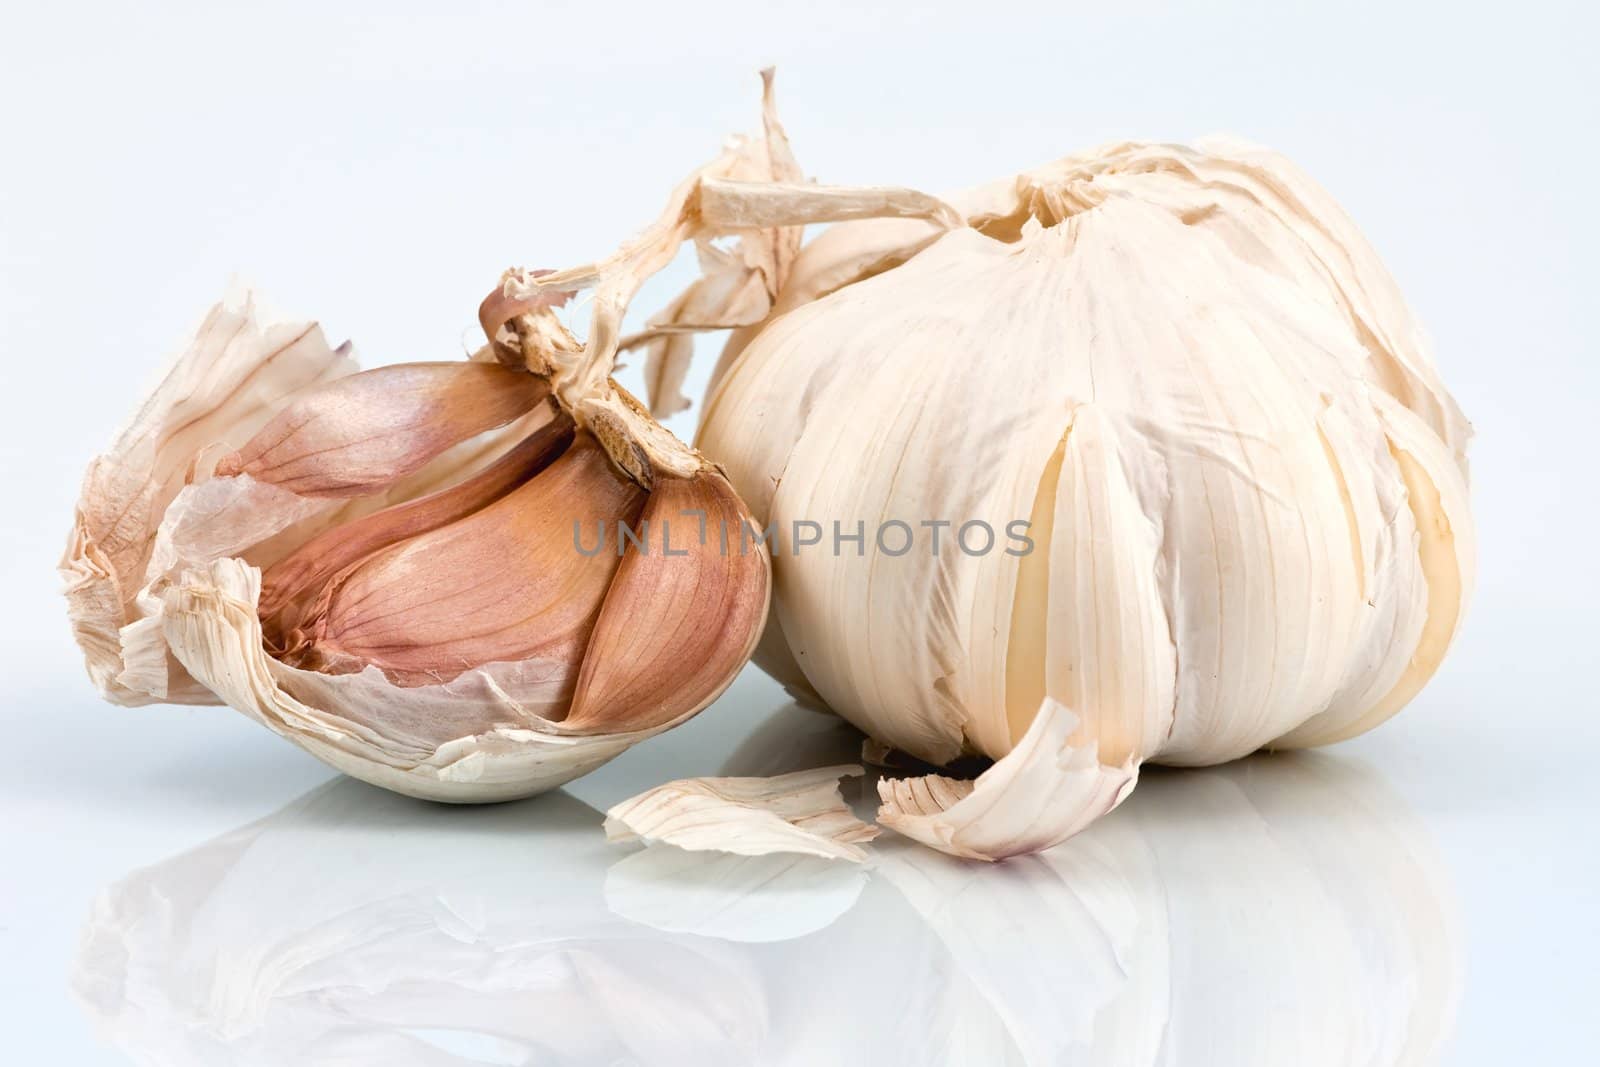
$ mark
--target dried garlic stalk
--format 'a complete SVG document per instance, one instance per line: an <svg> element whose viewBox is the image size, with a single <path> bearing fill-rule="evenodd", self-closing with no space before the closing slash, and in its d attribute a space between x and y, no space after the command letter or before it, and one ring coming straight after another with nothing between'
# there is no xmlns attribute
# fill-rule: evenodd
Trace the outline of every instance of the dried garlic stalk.
<svg viewBox="0 0 1600 1067"><path fill-rule="evenodd" d="M666 783L614 806L607 813L605 828L608 840L662 842L690 851L711 850L751 856L792 853L863 863L867 853L857 845L876 838L879 830L858 820L845 805L838 784L842 777L859 777L863 772L859 766L836 766L761 778L694 778Z"/></svg>
<svg viewBox="0 0 1600 1067"><path fill-rule="evenodd" d="M1328 744L1374 727L1408 702L1435 671L1460 624L1471 592L1475 548L1464 455L1470 429L1440 380L1421 332L1380 260L1330 197L1280 155L1213 140L1198 146L1116 143L943 200L910 190L828 188L728 179L710 169L690 178L648 238L594 268L631 294L678 241L743 231L742 243L718 263L749 263L777 240L773 228L836 222L782 270L769 317L749 326L749 307L678 326L737 325L707 402L697 445L724 466L760 523L776 534L773 611L756 660L800 697L832 708L878 740L938 766L967 753L999 760L985 785L907 784L888 789L889 819L941 848L988 859L1045 846L1080 828L1126 793L1140 762L1208 765L1264 747ZM805 523L836 539L805 550L799 536ZM669 389L651 398L666 411L678 405Z"/></svg>

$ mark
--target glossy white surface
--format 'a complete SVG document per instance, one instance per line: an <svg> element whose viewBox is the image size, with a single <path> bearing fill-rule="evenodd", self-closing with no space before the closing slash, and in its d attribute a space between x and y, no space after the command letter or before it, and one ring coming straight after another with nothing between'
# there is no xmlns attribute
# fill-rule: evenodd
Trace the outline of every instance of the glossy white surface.
<svg viewBox="0 0 1600 1067"><path fill-rule="evenodd" d="M1491 1064L1526 1054L1559 1058L1595 1039L1589 1000L1597 929L1589 908L1600 866L1586 820L1600 798L1593 776L1528 777L1515 770L1530 754L1502 752L1453 728L1440 701L1372 737L1327 752L1259 757L1207 771L1150 771L1125 807L1057 851L992 867L954 861L886 835L868 869L807 859L710 857L604 843L601 811L641 782L695 773L763 774L851 758L859 738L844 725L788 704L770 682L750 672L710 715L543 799L478 809L430 806L329 775L300 753L227 710L112 712L85 701L57 723L109 729L97 753L76 767L32 767L8 787L7 997L28 1047L68 1062L222 1064L337 1063L811 1063L861 1056L860 1062L1347 1064L1434 1062ZM130 767L117 751L148 754Z"/></svg>
<svg viewBox="0 0 1600 1067"><path fill-rule="evenodd" d="M506 1062L824 1062L866 1054L869 1061L963 1062L983 1049L986 1062L1145 1062L1167 1055L1187 1063L1390 1062L1406 1048L1430 1049L1448 1029L1457 993L1458 937L1442 874L1419 828L1378 794L1371 775L1341 761L1293 757L1147 782L1151 799L1059 850L996 868L976 868L898 841L880 850L874 870L794 856L703 857L664 847L620 855L595 838L595 810L569 793L462 819L346 781L319 787L270 816L121 880L98 899L72 978L89 1012L127 1049L175 1062L285 1063L353 1056L412 1059L503 1049ZM742 763L794 725L780 712L734 755Z"/></svg>
<svg viewBox="0 0 1600 1067"><path fill-rule="evenodd" d="M1600 1049L1600 855L1595 658L1595 270L1593 17L1575 5L1523 4L1509 17L1450 6L1307 14L1293 5L1115 13L1010 6L994 15L818 2L789 30L742 2L702 41L679 6L480 11L388 4L381 19L288 3L265 13L80 6L9 14L0 42L0 90L10 105L0 201L0 448L10 502L0 532L5 771L0 781L0 1023L8 1062L57 1064L771 1062L1391 1064L1437 1049L1444 1064L1585 1063ZM53 573L80 474L184 330L240 269L287 311L319 315L371 363L455 354L470 334L476 302L504 264L562 265L592 257L653 216L670 183L755 115L754 66L776 59L787 126L807 169L825 179L957 187L1113 136L1186 138L1223 128L1281 148L1327 185L1371 236L1434 335L1443 373L1480 432L1472 454L1483 569L1465 632L1439 675L1410 708L1377 732L1318 754L1146 777L1126 806L1056 853L995 868L960 865L883 838L871 870L763 861L696 862L604 844L599 812L618 799L677 775L772 772L855 757L856 735L788 703L753 670L707 713L552 796L483 810L435 808L349 783L228 709L114 709L95 700L72 649Z"/></svg>

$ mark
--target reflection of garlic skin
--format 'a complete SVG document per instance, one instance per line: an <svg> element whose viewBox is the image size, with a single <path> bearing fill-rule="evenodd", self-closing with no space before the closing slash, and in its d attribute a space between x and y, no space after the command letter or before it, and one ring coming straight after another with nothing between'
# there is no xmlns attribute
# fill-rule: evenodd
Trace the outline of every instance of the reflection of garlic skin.
<svg viewBox="0 0 1600 1067"><path fill-rule="evenodd" d="M799 692L809 691L874 737L936 764L970 751L1001 760L1019 743L1048 697L1078 716L1074 746L1095 742L1102 766L1221 763L1264 746L1322 745L1372 728L1407 703L1437 668L1466 610L1475 562L1464 453L1470 430L1440 381L1419 330L1378 258L1331 199L1285 159L1256 148L1218 142L1201 147L1119 144L950 198L967 225L953 229L905 219L841 223L800 253L766 323L737 332L707 401L697 445L720 463L762 524L954 517L1004 524L1028 517L1037 549L1025 558L930 551L784 554L775 559L773 616L757 660Z"/></svg>
<svg viewBox="0 0 1600 1067"><path fill-rule="evenodd" d="M588 363L585 390L564 390L562 373L520 361L518 321L543 309L527 307L495 323L483 358L470 362L405 364L358 373L344 349L328 349L316 327L262 325L248 306L219 306L113 448L90 467L64 569L75 628L97 687L115 703L228 703L349 773L405 793L443 800L496 800L537 792L582 774L642 738L683 720L716 699L748 658L766 614L768 578L765 551L725 552L715 540L624 548L616 523L658 531L686 510L735 527L747 515L722 475L656 425ZM593 531L599 522L608 530L606 550L585 554L575 544L575 523Z"/></svg>
<svg viewBox="0 0 1600 1067"><path fill-rule="evenodd" d="M1135 800L1060 848L1000 865L967 864L889 837L871 869L795 855L719 856L654 846L621 856L594 831L602 816L566 791L479 812L470 824L347 781L327 784L269 817L121 878L96 897L71 983L101 1033L142 1063L225 1065L339 1062L446 1063L511 1063L788 1064L851 1063L1156 1065L1399 1067L1437 1062L1460 991L1460 950L1445 874L1423 830L1375 776L1346 759L1297 752L1187 773L1152 773ZM724 772L782 770L844 754L815 731L816 716L795 710L776 714ZM774 744L793 758L772 764Z"/></svg>

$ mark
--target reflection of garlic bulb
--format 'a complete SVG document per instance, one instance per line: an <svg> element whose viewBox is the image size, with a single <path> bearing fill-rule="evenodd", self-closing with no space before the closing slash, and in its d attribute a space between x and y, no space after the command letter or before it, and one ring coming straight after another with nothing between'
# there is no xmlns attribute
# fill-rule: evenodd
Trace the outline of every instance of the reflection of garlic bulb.
<svg viewBox="0 0 1600 1067"><path fill-rule="evenodd" d="M672 937L609 914L598 886L613 853L596 831L600 815L563 792L480 812L467 827L446 809L426 808L345 780L319 788L270 817L126 878L98 901L82 946L73 986L102 1029L143 1062L214 1067L298 1064L654 1063L747 1064L766 1026L758 975L738 951L714 940Z"/></svg>
<svg viewBox="0 0 1600 1067"><path fill-rule="evenodd" d="M1262 748L1326 744L1373 728L1409 701L1437 668L1463 617L1475 566L1464 451L1469 434L1391 277L1339 206L1288 161L1262 149L1217 141L1199 147L1118 143L940 201L911 191L700 180L692 226L678 238L836 221L778 275L731 254L709 262L697 292L747 293L755 275L776 295L760 323L743 303L672 318L678 328L739 327L703 412L698 446L723 466L759 522L784 536L806 524L861 539L775 552L773 609L757 660L795 691L815 696L877 739L937 765L969 752L999 760L987 792L1031 799L964 805L968 790L938 779L885 790L885 822L960 855L1002 856L1065 838L1126 794L1142 761L1210 765ZM989 536L1029 521L1033 552L1001 551ZM613 269L663 254L643 240L606 262ZM876 538L891 522L929 530L908 552L902 527ZM660 411L677 406L670 388L651 396Z"/></svg>
<svg viewBox="0 0 1600 1067"><path fill-rule="evenodd" d="M1460 979L1451 908L1427 842L1381 782L1346 763L1310 754L1287 753L1185 774L1152 774L1134 801L1089 831L1048 852L1016 859L975 881L971 865L907 845L883 857L882 873L926 919L1017 1044L1020 1063L1105 1065L1172 1063L1244 1067L1248 1065L1421 1065L1435 1062L1452 1026ZM1015 936L1019 915L1027 936Z"/></svg>
<svg viewBox="0 0 1600 1067"><path fill-rule="evenodd" d="M813 1064L835 1062L1135 1065L1172 1063L1233 1066L1425 1064L1447 1036L1458 982L1452 926L1428 843L1379 782L1344 761L1292 753L1188 774L1154 774L1134 802L1062 847L999 866L961 863L900 841L880 848L877 870L798 856L723 857L718 861L658 846L621 856L594 831L600 814L563 793L478 813L472 824L347 781L322 787L273 816L122 879L98 898L73 983L104 1032L142 1062L169 1064L592 1062ZM770 736L790 746L814 715L782 712ZM747 747L738 770L769 769L760 752Z"/></svg>

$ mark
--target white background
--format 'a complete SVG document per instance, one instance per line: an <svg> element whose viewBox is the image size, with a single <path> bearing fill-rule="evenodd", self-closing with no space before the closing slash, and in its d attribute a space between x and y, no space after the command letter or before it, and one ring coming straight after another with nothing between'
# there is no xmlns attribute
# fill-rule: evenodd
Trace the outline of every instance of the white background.
<svg viewBox="0 0 1600 1067"><path fill-rule="evenodd" d="M123 420L167 353L237 273L288 314L320 317L332 339L352 338L366 363L451 357L472 346L476 305L504 266L563 266L592 259L653 218L671 184L757 118L757 67L778 63L780 109L802 165L821 181L958 188L1109 139L1238 134L1283 150L1332 191L1375 243L1434 337L1442 372L1479 433L1472 452L1482 571L1466 630L1435 682L1395 722L1343 748L1372 763L1424 821L1447 863L1463 919L1466 972L1451 1063L1576 1062L1594 1053L1597 958L1594 754L1600 747L1594 688L1596 293L1596 23L1583 5L1209 5L1192 7L996 3L881 5L816 0L778 12L757 4L365 4L8 6L0 31L0 444L7 504L0 528L4 850L0 854L0 1030L53 1062L124 1062L94 1038L66 988L76 940L94 893L123 874L267 812L329 775L321 766L225 709L115 709L96 702L70 640L54 573L83 465ZM738 724L741 699L772 707L772 691L752 678L656 754L629 753L590 784L597 802L627 794L630 760L679 759L686 774Z"/></svg>

